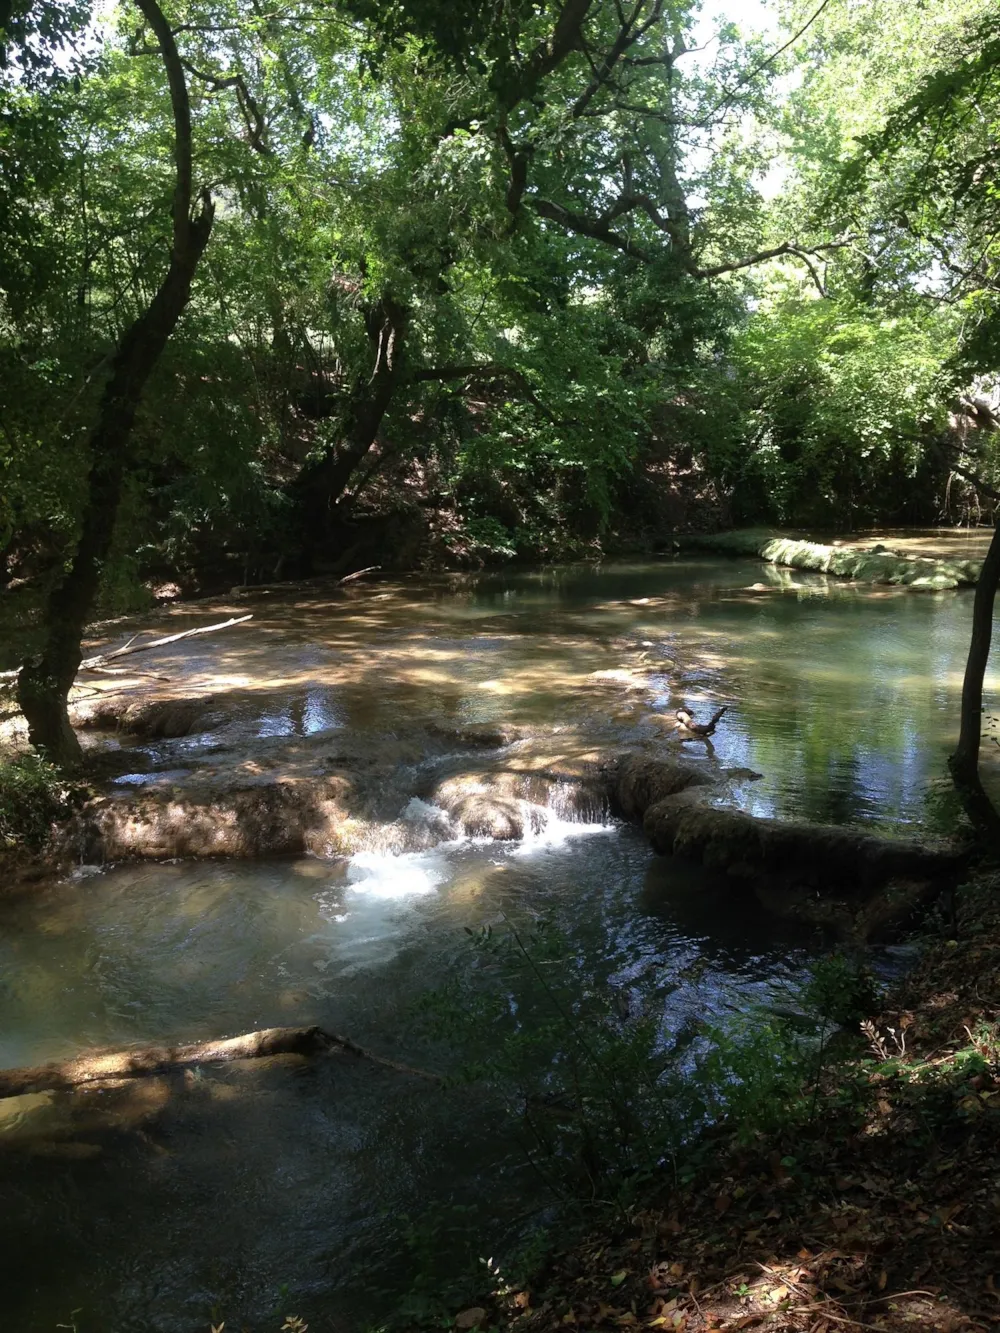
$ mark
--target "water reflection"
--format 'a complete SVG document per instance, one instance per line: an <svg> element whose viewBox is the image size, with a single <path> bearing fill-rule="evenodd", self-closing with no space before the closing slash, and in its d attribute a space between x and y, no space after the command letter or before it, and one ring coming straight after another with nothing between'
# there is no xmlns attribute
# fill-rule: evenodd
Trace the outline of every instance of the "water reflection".
<svg viewBox="0 0 1000 1333"><path fill-rule="evenodd" d="M921 594L889 588L853 588L835 580L748 563L690 559L643 564L387 581L347 592L326 590L244 599L255 618L248 633L179 643L162 665L181 695L209 693L214 701L213 727L181 740L148 747L159 767L176 768L220 743L232 754L267 739L306 740L326 734L370 738L372 750L421 726L506 723L578 740L589 747L672 740L672 712L682 702L706 712L724 701L731 707L714 739L715 755L724 765L754 768L764 777L746 796L747 807L760 814L800 815L836 822L913 823L924 818L927 785L943 772L945 755L957 732L957 710L971 608L971 593ZM168 614L183 629L191 615L182 608ZM199 618L235 609L224 605L199 610Z"/></svg>
<svg viewBox="0 0 1000 1333"><path fill-rule="evenodd" d="M800 971L814 941L740 908L727 887L704 882L701 899L683 868L654 860L637 832L583 827L526 847L462 842L402 857L362 854L346 863L184 864L123 868L53 888L32 901L5 905L0 933L0 1062L10 1065L66 1056L82 1046L198 1038L273 1024L319 1022L393 1057L418 1064L450 1059L439 1048L424 1048L410 1021L415 998L476 961L464 931L506 915L526 923L544 915L564 931L584 985L620 993L627 1008L653 975L669 994L665 1029L767 998ZM297 1309L352 1327L378 1313L367 1283L387 1294L404 1275L398 1255L399 1217L437 1202L474 1204L485 1234L496 1240L542 1196L499 1107L484 1096L452 1093L373 1067L288 1059L159 1079L136 1100L56 1099L22 1113L30 1123L12 1138L0 1130L0 1243L20 1281L7 1294L7 1313L22 1333L47 1333L78 1306L80 1333L113 1328L204 1329L212 1306L257 1323L272 1310L280 1285L290 1283Z"/></svg>
<svg viewBox="0 0 1000 1333"><path fill-rule="evenodd" d="M291 600L252 599L254 634L178 644L163 664L182 695L212 693L212 717L186 738L143 745L152 773L136 763L123 782L162 781L202 763L231 774L381 756L397 777L382 793L385 819L427 824L441 815L412 792L431 745L447 752L447 726L509 722L571 756L635 744L704 761L705 744L679 745L670 722L681 701L700 713L731 705L712 743L717 762L763 774L736 787L747 809L845 822L919 821L953 735L972 597L861 590L739 563L683 562L389 582L349 593L297 592ZM31 900L0 903L0 1063L12 1066L65 1057L87 1046L206 1038L273 1024L318 1022L402 1061L447 1063L448 1052L420 1046L408 1021L416 997L471 961L465 931L502 917L554 919L567 938L583 984L620 996L624 1012L641 1005L655 976L664 1032L767 1002L796 980L818 943L807 929L767 920L743 888L652 854L635 830L539 821L521 845L453 841L396 857L371 849L347 861L133 866L54 885ZM400 1270L399 1219L435 1201L471 1205L486 1236L500 1237L539 1195L497 1105L349 1062L288 1060L152 1080L146 1090L0 1105L0 1244L17 1282L6 1291L5 1315L21 1333L48 1333L79 1307L79 1330L205 1330L212 1310L264 1327L287 1283L298 1311L340 1329L374 1321ZM547 760L525 740L503 751L504 763L537 773Z"/></svg>

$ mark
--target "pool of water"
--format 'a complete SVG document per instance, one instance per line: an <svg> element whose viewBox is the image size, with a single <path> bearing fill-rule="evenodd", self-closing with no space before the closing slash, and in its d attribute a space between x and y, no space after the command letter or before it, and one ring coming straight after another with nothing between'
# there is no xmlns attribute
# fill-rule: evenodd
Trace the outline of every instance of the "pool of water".
<svg viewBox="0 0 1000 1333"><path fill-rule="evenodd" d="M669 721L681 701L701 713L730 704L709 756L703 743L683 747L695 758L760 772L739 794L754 812L891 826L936 826L944 756L954 736L972 597L847 588L825 579L709 560L378 584L344 598L314 591L254 600L254 636L177 646L164 666L181 693L211 691L219 710L205 730L177 741L135 744L144 763L174 777L192 763L244 764L278 736L308 744L361 736L375 749L432 723L504 723L597 747L679 745ZM145 864L86 871L0 907L0 1066L60 1059L92 1046L201 1039L273 1025L321 1023L390 1058L447 1072L456 1055L413 1021L418 998L478 965L468 936L487 923L553 921L584 987L603 991L626 1011L655 994L663 1034L786 999L823 943L804 929L766 918L748 893L652 853L635 829L554 819L521 844L452 840L419 852L265 862ZM348 1058L280 1059L138 1081L134 1089L0 1101L0 1241L8 1268L3 1315L17 1333L42 1333L73 1322L81 1333L207 1330L210 1318L263 1331L294 1309L318 1328L356 1329L376 1322L409 1279L401 1234L429 1208L466 1207L469 1227L499 1242L549 1203L497 1101ZM535 995L517 999L528 1023Z"/></svg>

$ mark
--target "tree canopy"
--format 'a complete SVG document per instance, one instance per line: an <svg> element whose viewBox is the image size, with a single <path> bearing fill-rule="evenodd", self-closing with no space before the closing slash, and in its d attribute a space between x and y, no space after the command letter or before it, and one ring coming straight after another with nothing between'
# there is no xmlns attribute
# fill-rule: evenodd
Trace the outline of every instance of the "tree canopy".
<svg viewBox="0 0 1000 1333"><path fill-rule="evenodd" d="M433 0L297 0L265 6L257 0L129 0L100 15L88 6L9 0L0 13L0 469L0 568L34 608L63 588L98 509L104 534L92 553L94 594L105 607L137 606L159 579L199 586L379 563L419 564L562 556L667 541L674 524L773 519L825 525L935 517L946 503L980 511L994 467L985 431L997 315L996 0L873 0L792 8L781 36L766 38L724 21L710 32L690 0L574 0L458 6ZM99 429L123 346L176 272L179 240L211 217L180 311L147 370L113 463L114 487L95 502L109 457Z"/></svg>

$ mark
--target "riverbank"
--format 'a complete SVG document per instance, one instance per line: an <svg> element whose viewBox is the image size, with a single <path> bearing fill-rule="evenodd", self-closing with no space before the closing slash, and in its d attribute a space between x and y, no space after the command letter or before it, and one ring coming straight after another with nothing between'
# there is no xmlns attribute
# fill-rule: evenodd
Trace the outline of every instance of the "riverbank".
<svg viewBox="0 0 1000 1333"><path fill-rule="evenodd" d="M840 826L818 854L795 854L812 904L868 887L856 870L859 850L881 874L880 838L895 838L893 856L910 856L903 839L949 832L947 806L926 796L943 773L961 680L968 594L926 598L738 561L683 558L630 565L284 588L160 612L144 621L108 626L95 654L145 631L158 639L253 613L221 634L190 636L124 662L149 674L88 678L73 703L98 792L78 812L72 871L3 901L5 1066L21 1070L98 1049L157 1048L288 1026L344 1033L391 1060L452 1075L461 1062L509 1061L471 1088L422 1082L419 1102L401 1075L309 1056L309 1067L258 1061L150 1080L109 1125L104 1093L7 1108L18 1125L0 1182L6 1252L24 1277L12 1317L40 1333L86 1305L89 1332L137 1320L193 1330L224 1319L264 1330L280 1282L312 1327L379 1322L420 1265L408 1247L425 1215L434 1258L456 1267L464 1240L494 1255L553 1205L540 1174L555 1164L574 1200L635 1198L733 1087L738 1069L781 1070L788 1046L767 1010L795 1000L826 947L812 924L765 913L757 889L790 826ZM468 1021L448 1042L407 1025L446 980L466 988L443 1014ZM509 921L541 967L533 973L507 932L507 955L483 954L474 941L502 936ZM674 713L683 704L703 723L728 706L708 740L679 734ZM494 965L506 965L499 1028L480 1010ZM699 855L650 857L638 820L675 851L678 837ZM157 1252L156 1294L136 1293L128 1274ZM564 1014L584 1007L587 1025L570 1034L580 1060L569 1068ZM720 804L731 806L727 838L700 843ZM234 1229L216 1227L215 1198L240 1198ZM645 1073L641 1111L617 1094L634 1072ZM524 1155L524 1113L537 1132L533 1155ZM215 1281L220 1265L238 1277L238 1292ZM85 1250L94 1217L109 1219ZM908 862L890 868L917 886ZM650 1068L673 1080L666 1097Z"/></svg>
<svg viewBox="0 0 1000 1333"><path fill-rule="evenodd" d="M677 539L681 551L709 552L744 558L756 557L774 565L829 575L858 582L903 586L926 591L940 591L976 584L982 559L946 554L922 554L908 546L904 537L901 549L890 549L881 540L844 539L832 544L825 544L767 529L745 529L708 534L694 534Z"/></svg>
<svg viewBox="0 0 1000 1333"><path fill-rule="evenodd" d="M690 1154L635 1191L629 1204L556 1253L519 1287L457 1314L456 1327L488 1326L521 1333L552 1329L622 1328L683 1330L687 1333L744 1329L828 1333L868 1330L987 1330L1000 1320L1000 1173L995 1152L1000 1120L1000 874L981 874L956 895L953 918L939 920L917 966L886 995L881 1011L830 1046L819 1070L794 1090L773 1129L747 1134L734 1122L709 1132Z"/></svg>

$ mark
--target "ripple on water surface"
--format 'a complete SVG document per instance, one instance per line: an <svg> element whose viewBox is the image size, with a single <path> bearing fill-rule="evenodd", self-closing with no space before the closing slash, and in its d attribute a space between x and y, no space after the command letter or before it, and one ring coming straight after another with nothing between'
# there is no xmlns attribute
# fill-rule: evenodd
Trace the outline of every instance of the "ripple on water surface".
<svg viewBox="0 0 1000 1333"><path fill-rule="evenodd" d="M735 907L726 888L670 871L631 829L579 827L527 845L458 843L397 857L366 852L345 863L181 864L122 868L57 886L33 901L4 905L0 944L0 1060L10 1065L66 1056L84 1046L207 1037L274 1024L318 1022L398 1060L443 1060L411 1023L416 998L476 961L465 931L506 915L524 926L540 914L557 921L587 983L610 987L631 1003L651 969L677 977L664 1018L666 1028L774 994L803 967L812 942ZM98 1316L96 1327L202 1328L210 1305L259 1320L287 1283L299 1307L339 1312L349 1323L376 1309L365 1282L388 1291L399 1277L399 1217L437 1205L469 1204L485 1231L497 1236L533 1203L545 1203L496 1102L343 1059L307 1062L289 1058L138 1082L148 1086L95 1114L100 1097L47 1100L19 1130L21 1148L34 1131L33 1157L10 1150L0 1166L0 1242L21 1278L11 1316L25 1333L50 1329L78 1305ZM726 930L718 931L719 893L726 894Z"/></svg>
<svg viewBox="0 0 1000 1333"><path fill-rule="evenodd" d="M849 590L823 580L738 563L682 562L393 585L340 600L304 592L287 605L260 604L254 638L180 643L166 668L216 692L218 722L188 737L145 747L153 770L125 774L124 783L157 781L211 749L220 768L231 763L226 747L353 737L357 748L423 725L507 722L598 749L636 740L666 744L673 708L732 706L713 741L716 760L763 774L738 790L753 811L845 822L920 821L953 734L971 598ZM88 1046L207 1038L275 1024L321 1023L397 1060L450 1067L458 1056L421 1037L411 1019L419 995L477 964L466 933L490 922L554 920L585 986L607 990L631 1013L658 994L665 1033L785 994L817 947L812 937L761 916L753 899L680 864L653 857L637 831L563 821L555 809L524 819L524 843L480 843L454 838L446 816L410 788L388 817L436 828L439 846L396 856L368 850L348 861L141 865L85 876L0 907L0 1062L13 1066L66 1057ZM341 1058L308 1062L290 1058L148 1080L122 1091L0 1105L0 1244L17 1285L5 1293L7 1319L22 1333L47 1333L81 1307L80 1330L205 1330L211 1310L264 1328L287 1284L290 1308L327 1314L337 1326L374 1322L385 1293L407 1277L399 1259L400 1219L432 1205L468 1204L484 1235L498 1236L541 1197L498 1103ZM521 1014L539 1002L529 990L512 998Z"/></svg>

